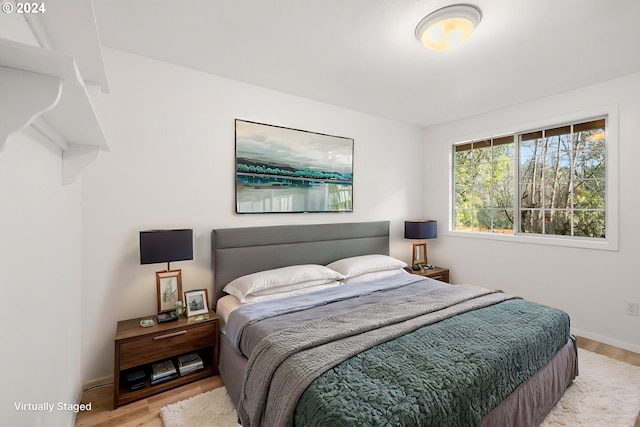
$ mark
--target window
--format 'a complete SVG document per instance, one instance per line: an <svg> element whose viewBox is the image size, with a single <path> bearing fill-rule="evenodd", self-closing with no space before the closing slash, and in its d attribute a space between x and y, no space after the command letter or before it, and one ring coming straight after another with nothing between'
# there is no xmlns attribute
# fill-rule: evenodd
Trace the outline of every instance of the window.
<svg viewBox="0 0 640 427"><path fill-rule="evenodd" d="M476 232L514 233L514 193L515 189L514 176L514 135L511 135L458 145L454 146L455 208L455 229Z"/></svg>
<svg viewBox="0 0 640 427"><path fill-rule="evenodd" d="M544 235L603 239L607 237L607 222L606 117L593 120L575 122L570 124L460 144L454 146L454 203L453 210L455 230L482 233L493 233L523 235Z"/></svg>

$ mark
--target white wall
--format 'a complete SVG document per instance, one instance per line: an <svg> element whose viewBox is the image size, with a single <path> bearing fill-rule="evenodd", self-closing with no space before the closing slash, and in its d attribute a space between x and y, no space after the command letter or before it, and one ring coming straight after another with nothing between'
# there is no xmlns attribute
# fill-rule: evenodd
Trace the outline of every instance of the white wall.
<svg viewBox="0 0 640 427"><path fill-rule="evenodd" d="M305 223L348 222L390 219L392 238L391 253L400 258L409 258L409 243L402 238L404 219L420 217L422 131L418 128L171 65L106 48L105 57L111 92L94 103L112 151L103 154L83 173L83 357L83 381L91 380L113 374L113 337L117 320L153 314L155 310L155 271L165 269L164 265L139 265L138 231L155 228L187 227L194 229L195 248L194 261L171 263L172 268L183 269L183 290L209 288L212 282L210 262L210 232L213 228ZM354 138L354 212L338 214L302 214L238 215L234 213L234 118L243 119L347 137Z"/></svg>
<svg viewBox="0 0 640 427"><path fill-rule="evenodd" d="M81 178L71 185L62 185L62 151L36 133L30 128L10 135L0 155L0 265L3 276L4 303L0 315L0 327L3 349L0 358L0 376L4 388L0 395L0 418L2 425L23 426L72 426L76 417L73 412L58 410L58 403L73 404L80 398L81 304ZM38 42L26 21L13 14L1 14L0 19L0 37L36 46ZM16 410L16 404L42 404L46 402L55 406L52 412L33 410Z"/></svg>
<svg viewBox="0 0 640 427"><path fill-rule="evenodd" d="M440 221L444 230L448 228L450 199L450 156L452 143L479 137L492 136L507 129L524 130L521 125L547 119L549 125L555 124L554 117L612 104L619 105L619 251L607 251L456 237L442 233L434 244L430 244L432 261L451 268L451 277L454 282L465 282L495 288L565 310L571 315L573 331L579 335L640 353L640 318L624 315L624 301L640 301L640 282L636 270L640 248L640 228L637 224L637 214L640 210L640 199L637 195L640 123L640 73L505 109L426 129L424 133L425 153L425 191L429 196L425 201L425 214Z"/></svg>
<svg viewBox="0 0 640 427"><path fill-rule="evenodd" d="M4 426L72 426L74 418L73 412L57 411L58 402L73 404L80 398L81 249L80 184L62 185L62 152L50 143L36 140L30 132L19 132L10 137L0 155L0 262L3 279L3 295L0 316L2 351L0 358L0 376L3 386L0 401L0 418ZM46 402L57 406L53 412L31 410L17 411L14 405L21 402L35 404Z"/></svg>

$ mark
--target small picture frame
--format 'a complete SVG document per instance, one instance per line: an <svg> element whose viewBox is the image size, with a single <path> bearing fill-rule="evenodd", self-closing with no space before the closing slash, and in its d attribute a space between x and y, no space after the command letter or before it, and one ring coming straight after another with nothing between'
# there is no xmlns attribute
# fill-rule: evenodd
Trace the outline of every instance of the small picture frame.
<svg viewBox="0 0 640 427"><path fill-rule="evenodd" d="M207 289L202 289L198 290L186 291L184 294L184 301L186 305L186 313L188 317L196 316L209 313L208 302L208 294Z"/></svg>
<svg viewBox="0 0 640 427"><path fill-rule="evenodd" d="M174 311L176 302L179 301L182 291L181 270L170 270L168 271L156 272L157 294L157 305L158 313L162 313Z"/></svg>

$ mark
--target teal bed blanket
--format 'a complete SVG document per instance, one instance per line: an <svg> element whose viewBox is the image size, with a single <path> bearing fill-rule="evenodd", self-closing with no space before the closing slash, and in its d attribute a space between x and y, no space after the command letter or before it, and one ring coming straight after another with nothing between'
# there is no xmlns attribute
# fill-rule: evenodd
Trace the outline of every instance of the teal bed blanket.
<svg viewBox="0 0 640 427"><path fill-rule="evenodd" d="M474 426L488 413L546 363L569 340L569 318L564 312L483 288L446 285L411 296L403 296L350 311L305 322L270 334L256 345L249 358L238 410L243 426L415 426L419 425Z"/></svg>
<svg viewBox="0 0 640 427"><path fill-rule="evenodd" d="M569 338L569 317L560 311L519 299L513 299L475 311L461 314L374 347L341 363L313 381L302 395L295 411L295 426L477 426L488 413L546 363Z"/></svg>

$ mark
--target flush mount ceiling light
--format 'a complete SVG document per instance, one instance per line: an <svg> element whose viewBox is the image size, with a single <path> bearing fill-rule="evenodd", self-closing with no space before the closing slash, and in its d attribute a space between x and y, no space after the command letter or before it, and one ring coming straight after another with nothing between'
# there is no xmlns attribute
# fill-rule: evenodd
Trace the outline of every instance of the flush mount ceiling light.
<svg viewBox="0 0 640 427"><path fill-rule="evenodd" d="M417 26L415 32L416 38L422 42L428 48L439 51L452 49L464 43L470 36L474 28L480 23L482 16L482 12L478 7L468 4L458 4L445 7L437 10L431 13L421 20Z"/></svg>

